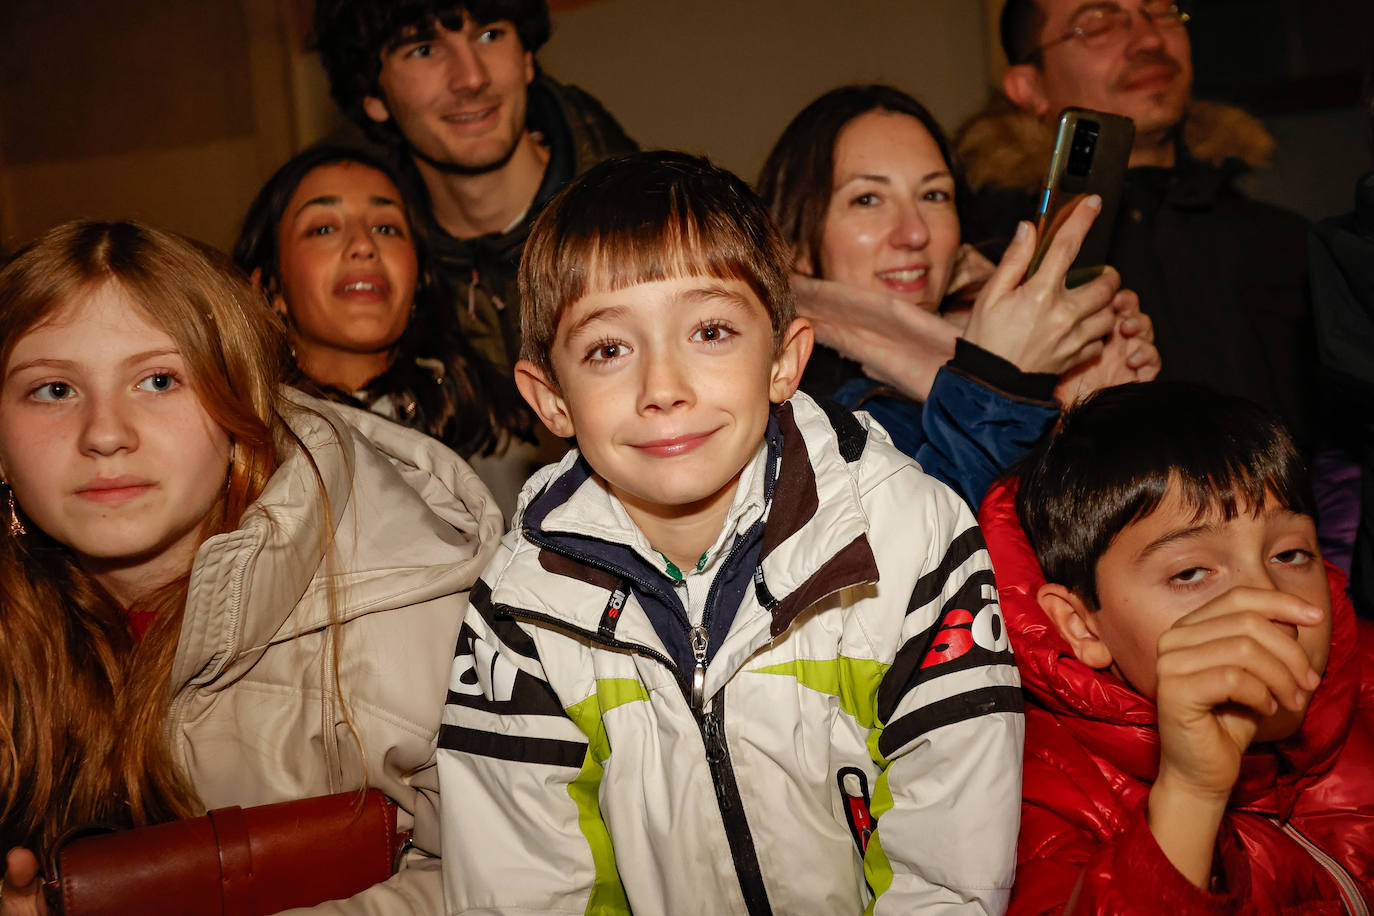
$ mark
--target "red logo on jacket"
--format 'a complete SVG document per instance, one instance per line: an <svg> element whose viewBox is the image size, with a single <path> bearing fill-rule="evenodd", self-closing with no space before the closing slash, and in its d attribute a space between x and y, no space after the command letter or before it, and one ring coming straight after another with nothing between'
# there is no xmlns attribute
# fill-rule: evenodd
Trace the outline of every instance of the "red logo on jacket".
<svg viewBox="0 0 1374 916"><path fill-rule="evenodd" d="M965 609L955 608L947 612L942 619L930 647L920 665L922 669L949 662L962 657L974 646L973 627L974 615Z"/></svg>

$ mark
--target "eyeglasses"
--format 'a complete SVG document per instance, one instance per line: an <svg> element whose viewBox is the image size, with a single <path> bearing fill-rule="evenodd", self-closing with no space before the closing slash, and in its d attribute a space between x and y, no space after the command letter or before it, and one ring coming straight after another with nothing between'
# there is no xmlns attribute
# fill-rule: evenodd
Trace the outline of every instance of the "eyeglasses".
<svg viewBox="0 0 1374 916"><path fill-rule="evenodd" d="M1119 3L1105 2L1081 8L1073 18L1068 32L1043 44L1027 55L1028 59L1035 59L1047 48L1075 39L1090 49L1103 48L1115 42L1128 32L1133 23L1133 14ZM1162 31L1182 29L1191 18L1187 3L1162 0L1145 0L1136 7L1139 15Z"/></svg>

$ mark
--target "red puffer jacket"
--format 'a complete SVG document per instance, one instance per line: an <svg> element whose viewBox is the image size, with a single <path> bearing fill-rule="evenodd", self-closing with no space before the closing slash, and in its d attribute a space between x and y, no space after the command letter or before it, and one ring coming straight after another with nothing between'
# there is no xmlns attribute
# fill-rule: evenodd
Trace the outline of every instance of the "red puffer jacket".
<svg viewBox="0 0 1374 916"><path fill-rule="evenodd" d="M1194 888L1166 859L1145 822L1145 803L1158 766L1159 744L1154 705L1113 677L1079 663L1034 599L1044 578L1015 513L1012 490L1000 483L989 494L979 516L993 561L1004 614L1027 695L1025 764L1017 875L1009 913L1191 914L1196 913L1368 914L1374 895L1374 628L1356 620L1339 571L1331 571L1334 612L1333 643L1327 670L1299 733L1283 742L1255 747L1247 754L1221 830L1213 893Z"/></svg>

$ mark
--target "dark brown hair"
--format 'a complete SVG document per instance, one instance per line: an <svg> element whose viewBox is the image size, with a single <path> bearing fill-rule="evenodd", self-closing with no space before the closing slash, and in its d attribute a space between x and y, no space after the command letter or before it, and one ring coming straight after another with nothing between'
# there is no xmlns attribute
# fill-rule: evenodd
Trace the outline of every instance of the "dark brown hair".
<svg viewBox="0 0 1374 916"><path fill-rule="evenodd" d="M1000 19L1000 42L1009 64L1014 65L1025 64L1037 61L1039 56L1040 34L1048 20L1038 4L1038 0L1006 0Z"/></svg>
<svg viewBox="0 0 1374 916"><path fill-rule="evenodd" d="M395 394L414 405L415 414L405 422L437 438L464 456L493 454L507 435L532 438L525 411L512 391L507 374L477 352L459 328L452 292L446 288L435 271L426 233L417 227L419 193L405 173L380 154L353 146L320 144L306 148L282 165L264 184L248 209L231 257L246 277L258 271L258 283L269 300L281 291L280 228L288 206L300 183L319 167L350 162L382 173L398 189L418 267L411 318L396 344L390 368L367 385L372 395ZM351 393L313 383L301 373L291 376L291 383L328 399L359 406ZM443 368L438 380L426 363L436 362ZM294 303L286 302L289 313Z"/></svg>
<svg viewBox="0 0 1374 916"><path fill-rule="evenodd" d="M834 154L839 134L851 121L871 111L887 111L910 116L919 122L933 138L955 182L955 207L961 219L967 196L963 173L949 140L931 113L912 96L893 87L877 84L846 86L827 92L806 106L790 122L768 156L757 183L759 193L793 253L793 260L805 256L818 276L822 270L821 254L826 216L834 187Z"/></svg>
<svg viewBox="0 0 1374 916"><path fill-rule="evenodd" d="M319 53L329 81L331 95L344 114L379 142L398 142L403 140L393 118L381 123L373 121L363 109L366 96L383 97L379 82L383 55L406 41L432 39L438 27L459 32L468 16L478 26L503 20L512 21L524 51L536 52L550 36L550 21L547 0L316 0L311 42Z"/></svg>
<svg viewBox="0 0 1374 916"><path fill-rule="evenodd" d="M523 339L521 354L554 379L550 355L560 318L569 306L593 290L615 290L677 276L704 276L745 281L769 313L776 348L796 314L789 282L791 256L759 199L740 178L700 157L673 151L656 151L613 158L595 166L557 195L535 222L525 247L519 274Z"/></svg>
<svg viewBox="0 0 1374 916"><path fill-rule="evenodd" d="M1180 382L1131 383L1105 389L1065 413L1058 429L1008 473L1021 479L1016 501L1017 514L1048 581L1065 585L1093 608L1099 606L1095 567L1116 536L1127 526L1155 511L1173 483L1199 519L1218 510L1227 521L1245 510L1258 514L1270 496L1295 513L1315 515L1306 465L1281 421L1269 411L1243 398L1224 395L1202 385Z"/></svg>

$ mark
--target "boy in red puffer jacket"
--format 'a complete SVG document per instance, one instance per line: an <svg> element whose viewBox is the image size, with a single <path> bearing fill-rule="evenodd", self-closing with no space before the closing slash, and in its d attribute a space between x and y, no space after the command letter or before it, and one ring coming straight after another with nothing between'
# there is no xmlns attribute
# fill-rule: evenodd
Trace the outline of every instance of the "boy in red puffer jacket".
<svg viewBox="0 0 1374 916"><path fill-rule="evenodd" d="M1280 421L1253 404L1194 385L1153 383L1110 388L1066 415L1060 429L1018 467L1018 479L993 489L981 515L1027 696L1022 823L1010 913L1356 913L1369 913L1374 883L1374 634L1354 617L1340 574L1324 567L1318 554L1305 468Z"/></svg>

